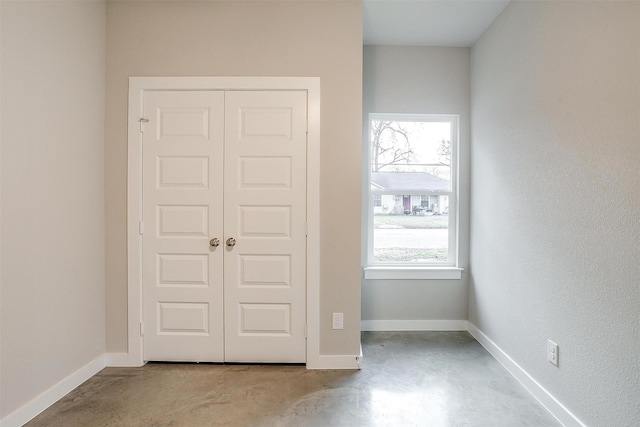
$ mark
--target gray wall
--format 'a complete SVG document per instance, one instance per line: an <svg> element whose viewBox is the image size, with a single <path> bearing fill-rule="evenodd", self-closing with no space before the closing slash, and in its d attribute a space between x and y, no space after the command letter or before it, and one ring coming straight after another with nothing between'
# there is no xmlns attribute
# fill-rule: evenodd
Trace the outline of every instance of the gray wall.
<svg viewBox="0 0 640 427"><path fill-rule="evenodd" d="M469 103L470 91L469 48L365 46L363 72L363 135L367 135L369 113L407 113L458 114L460 118L460 213L460 266L468 270L469 230ZM362 318L364 322L387 320L399 321L467 320L467 274L460 280L362 280ZM366 218L366 205L361 215ZM363 183L363 195L368 193ZM364 151L368 145L368 141L364 141Z"/></svg>
<svg viewBox="0 0 640 427"><path fill-rule="evenodd" d="M512 2L472 49L472 204L470 321L588 426L628 426L640 424L639 328L640 324L640 221L640 2ZM560 368L546 362L546 345L549 338L560 345Z"/></svg>
<svg viewBox="0 0 640 427"><path fill-rule="evenodd" d="M107 2L107 21L106 201L107 205L107 349L110 353L127 351L127 248L126 244L127 122L128 76L313 76L321 78L321 94L320 225L321 229L320 294L320 354L350 355L359 354L360 334L360 176L362 73L362 5L358 2L292 2L288 1L196 2ZM345 330L331 330L331 312L344 312Z"/></svg>
<svg viewBox="0 0 640 427"><path fill-rule="evenodd" d="M105 5L101 2L19 2L3 1L1 5L2 72L1 77L2 150L1 171L1 284L0 419L6 416L60 381L104 354L105 347L104 186L104 129Z"/></svg>

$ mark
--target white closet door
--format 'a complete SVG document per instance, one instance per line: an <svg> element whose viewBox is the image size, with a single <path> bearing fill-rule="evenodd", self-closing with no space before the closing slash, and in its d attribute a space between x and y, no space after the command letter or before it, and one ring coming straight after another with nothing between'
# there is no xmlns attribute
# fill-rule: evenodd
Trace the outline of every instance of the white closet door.
<svg viewBox="0 0 640 427"><path fill-rule="evenodd" d="M224 276L225 308L225 362L306 362L305 322L306 314L306 182L307 100L305 91L226 92L224 205L225 213L225 243ZM226 246L226 239L235 239L235 246Z"/></svg>
<svg viewBox="0 0 640 427"><path fill-rule="evenodd" d="M223 318L223 294L222 275L224 246L210 247L210 240L214 238L223 239L223 228L224 93L212 91L146 91L144 95L144 117L149 121L144 125L143 142L143 272L144 360L221 362L224 358Z"/></svg>

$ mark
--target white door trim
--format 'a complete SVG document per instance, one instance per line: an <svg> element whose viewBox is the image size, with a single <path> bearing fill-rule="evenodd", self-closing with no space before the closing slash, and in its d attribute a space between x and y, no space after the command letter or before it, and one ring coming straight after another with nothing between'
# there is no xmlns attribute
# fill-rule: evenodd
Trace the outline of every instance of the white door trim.
<svg viewBox="0 0 640 427"><path fill-rule="evenodd" d="M139 227L142 216L142 153L140 126L139 120L142 116L143 97L144 91L153 90L306 90L308 95L307 200L307 217L308 227L307 250L307 349L307 368L315 368L321 366L319 320L320 298L320 225L319 211L320 179L319 169L320 149L320 79L316 77L129 77L128 150L127 240L128 245L128 347L126 362L120 357L119 366L143 366L143 343L141 335L142 309L142 237Z"/></svg>

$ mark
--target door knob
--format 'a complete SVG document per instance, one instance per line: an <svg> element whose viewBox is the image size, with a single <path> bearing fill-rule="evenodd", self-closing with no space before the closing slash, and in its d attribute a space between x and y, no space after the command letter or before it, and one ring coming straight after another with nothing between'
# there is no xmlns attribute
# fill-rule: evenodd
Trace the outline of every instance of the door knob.
<svg viewBox="0 0 640 427"><path fill-rule="evenodd" d="M220 243L220 240L217 238L212 238L210 241L210 246L213 247L218 247Z"/></svg>
<svg viewBox="0 0 640 427"><path fill-rule="evenodd" d="M226 240L226 245L230 247L232 247L236 245L236 239L232 237Z"/></svg>

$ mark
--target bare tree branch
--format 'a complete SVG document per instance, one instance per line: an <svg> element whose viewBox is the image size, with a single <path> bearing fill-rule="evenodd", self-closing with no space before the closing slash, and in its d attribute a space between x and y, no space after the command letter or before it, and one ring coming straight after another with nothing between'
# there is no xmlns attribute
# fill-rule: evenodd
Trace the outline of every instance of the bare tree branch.
<svg viewBox="0 0 640 427"><path fill-rule="evenodd" d="M441 159L440 160L442 164L446 165L450 165L451 163L451 141L443 140L442 140L438 149L438 155L439 155Z"/></svg>
<svg viewBox="0 0 640 427"><path fill-rule="evenodd" d="M372 121L372 128L371 158L373 171L378 171L383 168L403 163L409 163L415 154L410 144L408 133L402 126L400 122L384 121Z"/></svg>

